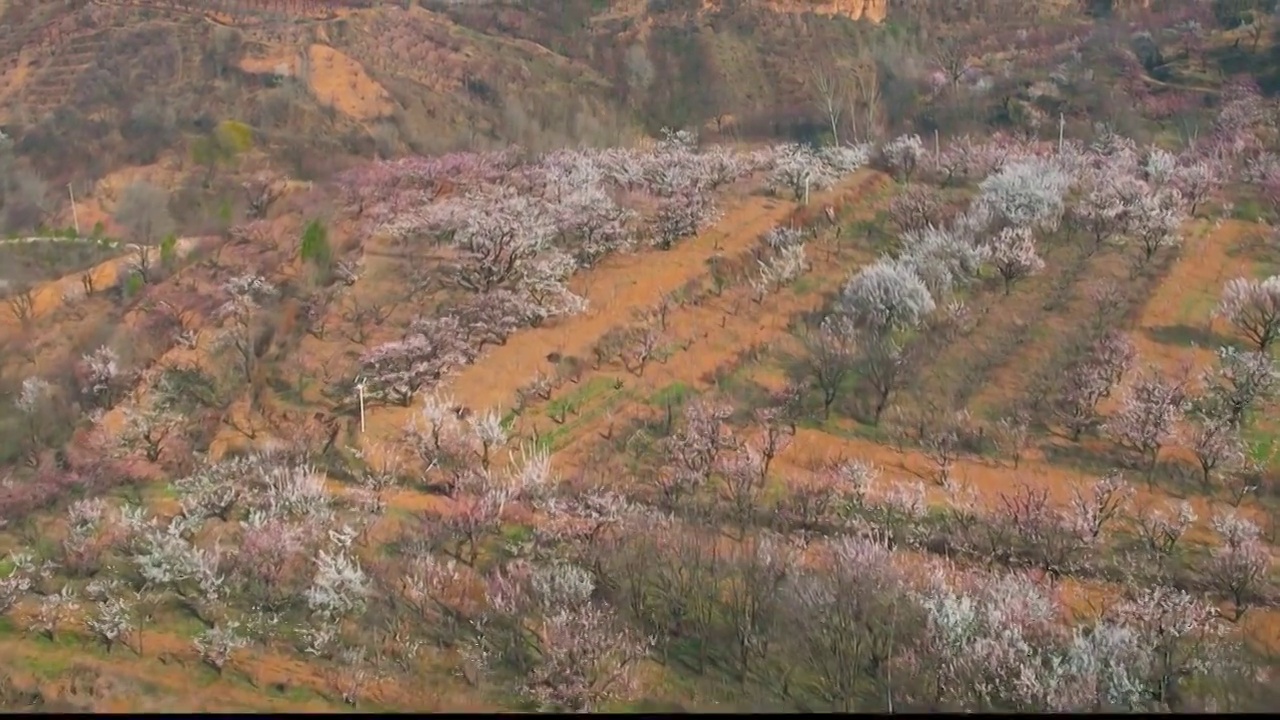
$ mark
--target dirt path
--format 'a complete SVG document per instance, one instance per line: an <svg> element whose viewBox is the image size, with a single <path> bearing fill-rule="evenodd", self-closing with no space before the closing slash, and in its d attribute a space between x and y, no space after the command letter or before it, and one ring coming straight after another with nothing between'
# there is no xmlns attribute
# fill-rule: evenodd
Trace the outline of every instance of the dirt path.
<svg viewBox="0 0 1280 720"><path fill-rule="evenodd" d="M130 648L118 647L107 655L99 644L82 635L63 634L57 641L7 634L0 641L0 677L7 675L16 686L28 691L37 689L48 703L65 702L97 712L290 712L335 712L345 708L325 671L297 658L255 646L235 652L222 675L202 664L186 634L149 627L144 634L143 655L136 654L136 636ZM372 681L365 687L363 700L395 709L474 712L492 711L485 700L457 683L438 686Z"/></svg>
<svg viewBox="0 0 1280 720"><path fill-rule="evenodd" d="M574 278L570 286L589 300L589 311L546 327L525 329L512 336L505 345L493 348L448 383L447 390L459 403L476 410L510 407L518 389L533 380L538 372L554 368L547 358L551 353L587 358L599 338L611 329L630 323L635 313L656 305L663 296L706 274L708 261L717 256L733 257L749 249L763 233L783 222L796 207L794 202L752 196L727 211L723 220L710 230L667 251L648 250L631 255L611 257L594 269ZM368 437L387 439L399 436L411 410L380 407L367 415ZM828 191L813 196L810 204L818 207L875 181L876 173L861 170Z"/></svg>
<svg viewBox="0 0 1280 720"><path fill-rule="evenodd" d="M1019 309L1005 308L1004 312L1022 313L1022 320L1034 323L1029 337L1003 357L970 399L969 406L974 413L983 416L1011 407L1031 389L1032 382L1064 347L1076 330L1089 320L1090 299L1086 290L1087 284L1109 278L1126 284L1127 263L1118 253L1102 251L1084 260L1077 270L1074 266L1075 258L1069 258L1066 265L1056 268L1051 275L1054 281L1042 287L1043 292L1018 303ZM1074 273L1058 308L1046 311L1044 304L1052 293L1052 287L1063 273Z"/></svg>
<svg viewBox="0 0 1280 720"><path fill-rule="evenodd" d="M1212 314L1225 283L1234 277L1253 277L1256 261L1248 251L1251 240L1264 230L1254 223L1225 219L1216 231L1205 223L1197 223L1186 239L1182 254L1170 273L1147 302L1131 335L1141 357L1172 372L1182 362L1191 361L1198 367L1212 365L1217 347L1235 337L1233 331L1226 321L1212 319Z"/></svg>
<svg viewBox="0 0 1280 720"><path fill-rule="evenodd" d="M797 314L818 309L826 302L825 294L836 289L846 280L850 271L874 257L868 250L840 243L829 235L807 246L811 271L787 287L755 304L752 289L745 284L728 289L720 297L713 296L698 305L688 304L669 310L664 336L671 355L663 362L651 362L640 377L615 364L585 373L579 383L563 385L550 401L526 409L515 428L529 435L533 428L555 432L556 465L566 474L587 468L593 449L608 423L594 416L608 412L617 428L646 413L656 412L662 395L707 391L714 387L716 372L735 367L743 352L755 347L774 349L791 340L790 322ZM548 406L575 398L582 402L581 415L560 426L548 419ZM868 218L885 200L877 196L872 203L862 199L852 217ZM882 176L864 186L863 198L879 193L889 182ZM609 383L620 380L621 387L615 388Z"/></svg>
<svg viewBox="0 0 1280 720"><path fill-rule="evenodd" d="M761 306L748 301L749 289L736 287L701 305L676 308L669 313L667 334L677 351L664 363L652 363L640 378L616 366L586 372L578 383L565 383L548 401L527 407L515 428L527 437L536 426L543 436L554 434L555 467L563 476L599 476L622 470L609 456L608 426L611 421L618 433L624 432L628 420L661 412L657 398L668 391L703 392L713 388L713 372L734 362L742 351L755 343L773 347L790 340L786 319L799 311L820 306L823 290L835 288L851 268L854 258L846 254L838 262L814 269L799 283L808 286L803 293L790 287L768 298ZM910 449L901 452L880 442L848 435L838 422L828 431L802 429L791 448L778 458L779 477L801 477L819 463L838 458L868 460L882 467L886 482L924 487L930 503L942 503L946 494L934 481L937 466L922 452ZM976 457L963 457L955 463L952 476L975 493L977 500L987 507L999 506L1002 496L1017 492L1021 485L1048 492L1055 505L1069 504L1074 489L1086 490L1100 475L1056 462L1030 450L1016 470L1010 461ZM1209 520L1217 504L1212 498L1194 497L1188 498L1201 518L1192 534L1207 538ZM1170 497L1159 488L1152 491L1135 478L1136 508L1165 502ZM549 407L580 401L579 416L569 415L561 425L549 419ZM811 261L824 257L825 240L810 244ZM1093 258L1082 277L1107 259ZM1063 313L1079 310L1074 299L1064 304ZM1045 348L1028 348L1031 357L1040 358ZM680 347L691 338L695 344L681 351ZM1178 287L1176 278L1161 285ZM736 304L736 315L726 312ZM858 209L863 214L875 206Z"/></svg>
<svg viewBox="0 0 1280 720"><path fill-rule="evenodd" d="M1057 244L1045 252L1046 271L1017 283L1008 296L995 285L977 289L965 302L973 321L972 330L942 347L906 389L902 397L902 402L927 407L932 403L953 401L975 409L983 407L977 395L996 378L1013 370L1011 358L1027 342L1010 349L1010 339L1029 326L1032 332L1042 323L1046 314L1044 306L1060 279L1070 273L1079 254L1071 245Z"/></svg>
<svg viewBox="0 0 1280 720"><path fill-rule="evenodd" d="M101 292L116 282L121 271L137 258L137 251L127 251L124 255L106 261L86 270L43 283L34 288L31 293L31 307L29 321L36 321L52 312L62 305L64 296L76 292L81 286L81 277L87 273L93 277L95 287ZM0 313L0 331L12 329L20 324L14 313L4 307ZM197 238L183 238L178 241L175 252L179 258L195 246ZM155 263L159 261L159 248L151 248Z"/></svg>

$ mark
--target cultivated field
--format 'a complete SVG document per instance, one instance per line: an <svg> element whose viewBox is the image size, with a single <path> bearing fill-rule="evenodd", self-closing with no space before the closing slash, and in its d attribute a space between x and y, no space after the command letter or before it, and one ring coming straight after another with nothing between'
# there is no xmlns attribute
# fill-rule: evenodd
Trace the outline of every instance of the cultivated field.
<svg viewBox="0 0 1280 720"><path fill-rule="evenodd" d="M262 193L251 220L213 236L173 241L11 290L0 326L5 473L0 513L0 700L9 705L102 710L358 710L1235 711L1273 706L1280 612L1274 557L1280 526L1276 460L1280 262L1271 225L1280 173L1275 104L1247 82L1227 83L1194 142L1136 141L1102 124L1048 140L997 132L924 141L910 133L871 143L750 147L706 144L684 131L636 148L455 154L366 163L315 187Z"/></svg>

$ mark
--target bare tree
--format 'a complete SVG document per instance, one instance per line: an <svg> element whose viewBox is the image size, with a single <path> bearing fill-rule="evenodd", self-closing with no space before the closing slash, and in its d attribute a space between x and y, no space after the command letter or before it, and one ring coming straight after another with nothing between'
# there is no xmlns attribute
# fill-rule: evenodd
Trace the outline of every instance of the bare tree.
<svg viewBox="0 0 1280 720"><path fill-rule="evenodd" d="M806 350L806 369L812 381L822 393L824 418L829 418L831 409L842 385L855 369L858 356L857 349L857 332L846 315L832 315L824 319L819 329L808 331L802 339Z"/></svg>
<svg viewBox="0 0 1280 720"><path fill-rule="evenodd" d="M952 482L951 471L959 455L959 437L954 427L949 423L944 423L941 427L932 428L924 439L924 447L926 455L938 466L935 481L940 487L949 487Z"/></svg>
<svg viewBox="0 0 1280 720"><path fill-rule="evenodd" d="M857 361L857 366L866 382L872 390L871 424L877 425L895 393L909 380L910 375L909 371L913 360L909 351L896 341L887 337L873 336L863 333L864 338L860 345Z"/></svg>
<svg viewBox="0 0 1280 720"><path fill-rule="evenodd" d="M140 181L132 184L126 188L116 208L115 220L129 232L132 240L141 245L152 245L157 240L175 231L175 223L168 209L169 197L165 191L147 182Z"/></svg>
<svg viewBox="0 0 1280 720"><path fill-rule="evenodd" d="M242 184L248 204L247 216L253 219L264 218L269 208L283 193L286 187L285 181L274 177L267 173L260 173L250 180Z"/></svg>
<svg viewBox="0 0 1280 720"><path fill-rule="evenodd" d="M854 140L859 140L858 128L860 119L863 126L862 139L869 141L878 135L879 111L882 96L879 77L879 70L874 60L868 57L861 60L851 73L852 81L852 90L848 97Z"/></svg>
<svg viewBox="0 0 1280 720"><path fill-rule="evenodd" d="M844 89L840 82L836 73L828 66L817 64L814 69L813 76L815 97L814 101L827 118L832 132L833 144L838 146L840 142L838 126L845 107Z"/></svg>
<svg viewBox="0 0 1280 720"><path fill-rule="evenodd" d="M740 684L746 685L755 658L767 662L771 647L771 639L777 637L776 631L785 599L782 587L788 575L788 569L794 565L794 553L783 540L765 536L748 543L734 565L737 572L731 573L727 583L726 604L735 642Z"/></svg>
<svg viewBox="0 0 1280 720"><path fill-rule="evenodd" d="M957 87L970 67L969 55L965 48L954 38L943 38L937 44L937 49L933 55L933 59L939 69L946 77L950 85L953 89Z"/></svg>
<svg viewBox="0 0 1280 720"><path fill-rule="evenodd" d="M623 352L622 361L625 368L630 372L638 377L642 376L647 365L658 353L664 343L664 336L652 319L634 330L628 348Z"/></svg>
<svg viewBox="0 0 1280 720"><path fill-rule="evenodd" d="M16 320L25 325L32 319L34 312L34 294L31 285L23 284L12 289L7 300L10 310Z"/></svg>
<svg viewBox="0 0 1280 720"><path fill-rule="evenodd" d="M45 217L48 206L48 184L35 174L24 171L6 171L3 166L3 148L0 149L0 191L0 209L3 213L0 217L0 230L7 232L24 229L33 229L39 226Z"/></svg>

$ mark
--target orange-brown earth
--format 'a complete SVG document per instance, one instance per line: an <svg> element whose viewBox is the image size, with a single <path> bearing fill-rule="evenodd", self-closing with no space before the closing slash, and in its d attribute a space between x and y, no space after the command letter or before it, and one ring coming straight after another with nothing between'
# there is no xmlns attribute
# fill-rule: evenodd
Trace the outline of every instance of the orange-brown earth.
<svg viewBox="0 0 1280 720"><path fill-rule="evenodd" d="M630 324L638 313L656 307L664 296L707 274L707 263L715 257L733 257L752 248L762 234L785 221L797 205L784 200L750 196L727 208L724 218L714 228L667 251L643 250L634 254L609 258L596 268L577 275L570 286L590 302L586 313L538 328L522 330L500 347L493 348L447 383L447 391L456 401L479 412L489 409L510 409L518 389L531 382L539 371L548 372L554 368L546 358L553 353L589 360L592 348L607 331ZM414 410L380 407L367 412L367 439L372 442L391 442L397 439ZM837 187L811 198L812 205L821 206L845 197L872 194L882 181L868 171L856 174ZM699 367L710 367L703 358L714 358L713 343L691 346L687 362L697 362ZM777 307L778 314L769 322L785 324L789 308ZM718 323L724 312L702 311L705 321ZM645 372L684 365L670 361L664 367L656 363ZM772 303L770 314L743 315L756 321L774 314ZM737 322L730 332L740 331L744 322ZM759 333L770 332L767 328L757 327Z"/></svg>
<svg viewBox="0 0 1280 720"><path fill-rule="evenodd" d="M770 357L797 347L788 326L797 313L818 309L851 271L874 256L859 240L824 229L807 246L810 269L801 279L756 303L745 283L731 284L719 295L709 292L708 262L717 257L731 259L748 252L763 232L791 218L796 203L753 196L729 204L723 220L713 229L666 252L648 250L612 259L574 279L573 286L591 301L589 313L519 333L460 373L447 389L458 402L479 411L489 408L511 409L517 392L540 372L555 372L548 355L574 356L589 362L579 381L560 384L549 401L527 403L512 428L518 436L551 435L556 469L566 477L585 471L628 482L606 449L609 424L623 432L629 420L660 412L662 395L713 392L716 372L732 371L768 387L777 387L782 375ZM80 648L26 638L2 639L6 656L58 669L11 673L18 684L35 683L50 700L65 696L100 710L147 709L146 700L125 700L118 689L136 687L183 698L182 709L322 709L333 705L331 682L304 662L257 651L243 653L221 677L199 668L187 638L169 628L148 632L144 657L119 648L109 658ZM1129 330L1143 357L1170 368L1186 357L1201 365L1211 358L1208 347L1196 349L1178 339L1199 332L1228 333L1222 322L1213 327L1208 315L1223 281L1259 271L1248 239L1261 231L1257 226L1226 220L1218 230L1198 227ZM943 502L947 493L933 482L934 468L923 452L909 448L902 451L865 437L852 421L834 420L816 428L802 428L775 465L782 484L834 459L865 459L883 468L884 482L924 486L930 503ZM987 506L1024 484L1047 491L1053 503L1063 503L1097 477L1032 451L1015 470L1007 459L965 456L956 462L953 476ZM635 375L616 365L590 368L591 348L607 331L631 324L674 292L702 278L698 299L669 308L664 334L668 355ZM887 201L890 183L878 173L863 171L813 200L814 207L839 206L843 223L869 217ZM485 704L453 682L429 688L377 687L371 701L387 706L448 709L483 708ZM997 402L1026 383L1018 368L1051 355L1055 332L1036 334L972 396L983 402ZM394 444L414 409L370 408L363 447ZM1244 634L1269 647L1280 647L1279 612L1255 608L1240 625ZM1103 584L1069 581L1065 588L1073 607L1092 613L1118 591ZM326 342L306 337L300 349L305 362L324 362L356 346L332 335ZM447 510L448 501L404 490L391 500L402 511ZM1199 495L1188 499L1200 517L1191 539L1209 541L1208 521L1224 502ZM1042 302L1047 285L1029 281L991 306ZM1076 322L1081 293L1076 287L1065 304L1042 319L1050 328ZM36 290L38 316L51 314L71 277ZM1136 481L1136 509L1175 499L1164 487L1151 489ZM372 296L387 290L379 281L362 279L353 291ZM549 416L554 403L577 405L561 426ZM1109 270L1095 258L1081 278ZM114 261L97 270L105 283L121 261ZM368 257L366 277L377 277L378 258ZM1245 503L1244 514L1261 519L1257 503ZM991 324L992 338L1009 330L1008 324ZM296 275L305 269L291 261L283 272ZM765 351L744 360L742 351L753 346ZM13 321L4 321L0 332L11 332ZM193 672L201 681L189 688Z"/></svg>

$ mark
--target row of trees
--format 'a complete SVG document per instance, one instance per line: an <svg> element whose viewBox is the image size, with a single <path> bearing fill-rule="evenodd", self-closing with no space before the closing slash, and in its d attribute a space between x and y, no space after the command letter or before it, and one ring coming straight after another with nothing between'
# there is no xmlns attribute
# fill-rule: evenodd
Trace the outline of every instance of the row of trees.
<svg viewBox="0 0 1280 720"><path fill-rule="evenodd" d="M411 432L430 468L447 468L457 479L451 506L404 526L390 555L372 541L397 484L425 481L386 453L354 464L354 482L339 496L325 490L323 473L287 448L203 465L174 483L181 510L172 518L152 517L140 508L100 499L79 500L67 510L68 535L47 551L17 553L0 585L0 611L33 602L31 629L52 638L80 626L108 648L146 652L147 618L175 609L202 620L192 650L220 671L252 644L304 653L327 667L335 690L354 705L378 676L413 676L430 645L459 648L469 677L506 683L546 709L592 710L640 691L638 664L649 659L705 674L721 661L757 696L813 709L1141 710L1194 707L1216 694L1206 680L1240 682L1247 674L1223 620L1212 606L1164 586L1134 590L1097 617L1077 626L1064 625L1065 601L1026 570L973 570L936 560L905 559L891 543L928 539L923 497L878 480L879 470L862 462L833 465L794 487L769 514L733 489L761 483L788 434L783 406L764 414L759 436L740 435L725 423L732 409L696 400L665 445L662 488L685 487L692 495L660 493L649 507L641 497L563 484L552 472L546 453L513 444L492 412L460 422L446 398L433 398ZM1018 567L1041 551L1119 558L1105 547L1133 492L1111 475L1080 494L1067 510L1051 511L1032 496L985 515L953 494L954 521L985 541L991 558ZM1213 523L1224 544L1205 568L1215 587L1239 588L1242 610L1265 584L1266 566L1258 566L1257 527L1227 512ZM678 520L708 489L728 518L745 506L787 535L746 527L743 539L730 543ZM1153 539L1173 537L1172 550L1194 517L1184 509L1172 515L1148 510L1134 514ZM504 527L534 513L527 540L495 544Z"/></svg>
<svg viewBox="0 0 1280 720"><path fill-rule="evenodd" d="M530 165L503 154L408 161L367 168L345 180L351 204L404 245L445 244L453 263L448 312L415 321L404 339L371 349L362 362L376 394L403 405L427 395L399 450L412 453L412 468L377 448L345 467L352 483L340 497L327 492L311 446L237 457L178 473L179 514L155 518L138 508L90 496L69 508L65 541L17 555L0 586L0 607L34 606L34 630L53 636L81 622L110 649L127 643L140 654L151 608L181 609L204 622L192 649L219 670L253 641L317 657L350 703L382 672L415 677L426 645L460 648L472 678L504 681L542 707L590 710L635 693L645 658L706 673L722 663L781 703L821 709L1165 709L1214 694L1212 677L1236 676L1240 656L1217 612L1148 568L1181 553L1193 516L1184 508L1134 514L1136 533L1150 550L1122 556L1102 544L1132 492L1115 476L1081 491L1068 511L1031 492L1008 496L1001 511L967 506L946 472L955 443L930 449L952 498L948 546L999 571L933 562L909 566L893 551L901 544L927 551L937 528L919 484L886 487L866 463L837 463L793 484L775 504L765 500L777 457L797 431L794 393L760 412L751 431L729 426L733 407L695 401L659 448L657 470L635 492L571 486L554 477L547 450L519 444L497 412L459 413L451 399L423 391L519 327L573 310L564 280L572 270L640 239L662 248L665 228L706 221L714 189L760 170L771 185L800 197L870 158L904 181L929 173L978 181L975 202L951 219L927 192L904 193L891 212L903 235L893 253L852 275L810 346L813 376L825 393L839 394L854 374L873 386L877 417L906 377L912 339L958 308L956 289L995 274L1006 290L1042 268L1039 243L1136 244L1139 263L1177 242L1180 222L1237 167L1258 127L1245 108L1231 105L1207 149L1170 157L1102 132L1092 147L966 141L932 157L918 137L823 152L792 146L749 156L696 148L689 137L672 137L652 150L554 154ZM1087 420L1153 463L1190 407L1206 476L1226 466L1233 431L1274 385L1271 280L1231 283L1220 310L1259 347L1224 353L1202 388L1152 370L1129 382L1116 413ZM1268 600L1270 560L1256 526L1229 512L1213 523L1222 544L1196 566L1195 575L1243 609ZM252 272L223 285L219 337L247 381L259 352L254 319L280 288ZM1066 604L1025 572L1096 573L1125 564L1130 593L1098 617L1074 628L1061 623ZM103 457L142 464L180 453L177 410L156 403L132 408ZM1076 372L1083 402L1120 387L1136 357L1121 336L1106 336ZM378 530L397 485L445 490L450 499L403 530L393 554L378 546ZM99 350L80 367L84 402L109 409L129 385L118 358ZM780 227L762 241L772 250L762 288L803 265L803 239ZM104 489L109 483L50 469L47 487ZM34 377L20 399L24 413L49 397ZM731 543L703 530L736 525ZM3 487L5 502L36 484ZM97 473L128 476L103 461Z"/></svg>
<svg viewBox="0 0 1280 720"><path fill-rule="evenodd" d="M870 150L862 146L821 151L790 145L745 154L720 146L697 148L694 135L672 132L650 149L554 152L533 163L519 163L514 152L397 161L364 167L341 180L351 206L369 222L372 231L388 234L406 248L429 242L448 245L452 258L441 272L449 279L443 290L452 300L452 308L436 317L417 320L404 338L372 348L360 361L371 396L406 405L417 391L430 388L454 368L473 361L486 344L499 343L518 328L585 311L587 301L569 290L566 282L577 269L593 265L610 254L628 250L640 241L662 251L697 233L716 219L715 192L755 173L764 173L770 188L789 191L798 199L827 187L865 162Z"/></svg>
<svg viewBox="0 0 1280 720"><path fill-rule="evenodd" d="M1019 281L1044 270L1039 243L1058 236L1089 245L1089 253L1109 245L1136 247L1135 273L1150 263L1161 251L1180 244L1182 223L1197 212L1246 162L1255 162L1269 128L1256 87L1233 85L1211 135L1179 156L1155 147L1139 150L1133 142L1102 126L1090 148L1068 141L1057 147L998 136L981 143L965 137L932 154L917 136L901 136L879 149L879 164L904 181L926 170L945 185L978 181L978 196L967 211L948 221L938 192L914 184L892 201L889 215L902 234L894 252L851 275L831 315L805 337L810 359L809 377L819 386L828 413L845 382L859 377L873 399L867 418L877 423L894 392L912 376L908 373L910 337L942 330L964 309L953 292L991 274L997 276L1008 295ZM1222 310L1261 351L1272 338L1269 283L1240 280L1228 284Z"/></svg>

